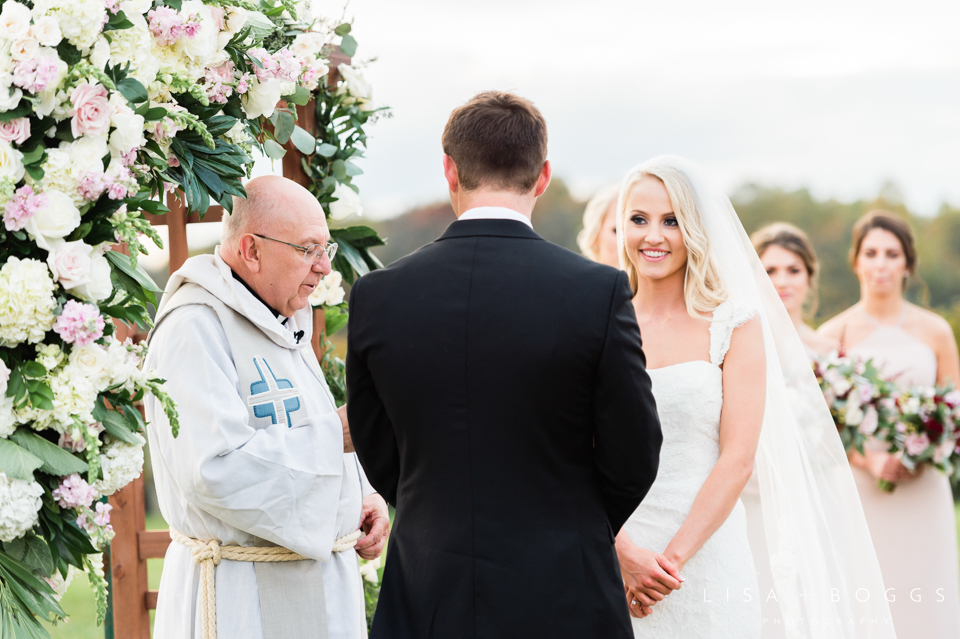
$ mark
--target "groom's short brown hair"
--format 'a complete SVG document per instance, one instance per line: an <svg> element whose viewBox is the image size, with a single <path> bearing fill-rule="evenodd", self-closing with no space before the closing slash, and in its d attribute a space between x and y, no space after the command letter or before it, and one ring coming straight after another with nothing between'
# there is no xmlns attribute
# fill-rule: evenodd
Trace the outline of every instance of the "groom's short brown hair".
<svg viewBox="0 0 960 639"><path fill-rule="evenodd" d="M547 134L546 123L541 113L530 101L507 92L489 91L479 94L452 112L443 133L442 142L444 153L452 158L456 165L461 187L466 190L473 190L483 185L524 193L535 187L547 155Z"/></svg>

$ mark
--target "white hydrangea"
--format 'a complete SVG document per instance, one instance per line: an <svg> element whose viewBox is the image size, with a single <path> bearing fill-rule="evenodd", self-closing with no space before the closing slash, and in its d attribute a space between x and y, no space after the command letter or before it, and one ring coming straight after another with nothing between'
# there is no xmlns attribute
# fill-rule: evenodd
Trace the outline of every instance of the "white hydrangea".
<svg viewBox="0 0 960 639"><path fill-rule="evenodd" d="M133 23L133 27L111 32L110 50L112 64L123 66L129 61L131 65L130 74L144 85L148 86L154 82L160 69L160 62L151 52L153 41L146 21L143 15L126 13L128 19Z"/></svg>
<svg viewBox="0 0 960 639"><path fill-rule="evenodd" d="M37 344L35 348L37 352L37 357L36 361L42 365L49 371L54 369L64 360L64 352L58 344Z"/></svg>
<svg viewBox="0 0 960 639"><path fill-rule="evenodd" d="M0 396L0 438L6 439L16 430L18 423L16 415L13 408L13 398L8 397L4 394Z"/></svg>
<svg viewBox="0 0 960 639"><path fill-rule="evenodd" d="M63 143L58 149L47 149L47 158L43 165L44 175L37 186L39 191L59 191L67 195L78 209L88 203L77 189L79 175L81 171L102 169L98 159L97 164L82 166L75 163L71 151L73 143Z"/></svg>
<svg viewBox="0 0 960 639"><path fill-rule="evenodd" d="M346 293L342 287L342 276L340 272L336 271L332 271L329 275L323 277L309 297L308 300L312 306L337 305L343 302Z"/></svg>
<svg viewBox="0 0 960 639"><path fill-rule="evenodd" d="M54 395L53 410L30 408L20 411L17 417L21 423L30 422L31 427L36 431L52 429L62 434L73 427L73 418L76 417L85 423L95 422L92 413L98 394L97 388L91 380L87 378L77 366L68 365L60 369L55 373L44 378L49 384Z"/></svg>
<svg viewBox="0 0 960 639"><path fill-rule="evenodd" d="M130 444L108 437L108 443L101 449L99 457L104 477L92 484L93 489L101 496L107 496L111 495L128 484L141 474L144 461L143 438L136 434L141 443L137 444Z"/></svg>
<svg viewBox="0 0 960 639"><path fill-rule="evenodd" d="M224 139L230 143L240 145L250 143L251 139L243 122L238 121L231 129L224 134Z"/></svg>
<svg viewBox="0 0 960 639"><path fill-rule="evenodd" d="M0 470L0 541L9 542L22 536L38 523L38 513L42 504L41 497L44 493L43 488L34 480L25 481L9 477Z"/></svg>
<svg viewBox="0 0 960 639"><path fill-rule="evenodd" d="M40 342L52 327L56 319L53 314L56 303L54 296L55 286L47 265L39 260L10 257L0 270L0 346L9 348L24 342L35 343Z"/></svg>
<svg viewBox="0 0 960 639"><path fill-rule="evenodd" d="M106 21L106 10L105 3L101 0L36 0L34 4L33 13L35 19L45 15L51 15L57 19L63 37L79 49L86 50L93 46Z"/></svg>
<svg viewBox="0 0 960 639"><path fill-rule="evenodd" d="M128 350L127 345L111 337L107 349L107 358L106 369L111 376L109 386L120 385L128 392L133 392L136 385L142 385L146 380L146 375L140 368L140 358L136 351Z"/></svg>

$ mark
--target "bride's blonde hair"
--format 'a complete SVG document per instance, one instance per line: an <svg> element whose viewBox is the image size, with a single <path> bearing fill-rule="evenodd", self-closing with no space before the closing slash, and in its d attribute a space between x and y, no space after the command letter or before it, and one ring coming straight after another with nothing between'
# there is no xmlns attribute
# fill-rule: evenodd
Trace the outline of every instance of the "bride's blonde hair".
<svg viewBox="0 0 960 639"><path fill-rule="evenodd" d="M684 173L674 167L664 164L653 164L645 163L633 169L624 179L617 204L619 255L622 267L627 273L634 293L638 288L638 272L627 251L624 239L628 214L627 204L631 190L645 177L657 178L667 190L687 251L687 260L684 281L684 297L688 313L695 318L702 319L702 313L710 313L728 298L711 252L706 230L693 188Z"/></svg>

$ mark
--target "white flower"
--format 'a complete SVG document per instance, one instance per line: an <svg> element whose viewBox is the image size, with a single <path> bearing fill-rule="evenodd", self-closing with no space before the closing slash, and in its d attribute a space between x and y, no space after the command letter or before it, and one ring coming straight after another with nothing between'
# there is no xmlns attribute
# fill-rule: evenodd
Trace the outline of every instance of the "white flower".
<svg viewBox="0 0 960 639"><path fill-rule="evenodd" d="M338 68L345 85L347 91L351 96L360 100L368 100L372 99L372 87L355 68L345 64L340 64Z"/></svg>
<svg viewBox="0 0 960 639"><path fill-rule="evenodd" d="M261 82L254 80L250 83L249 90L241 97L243 109L249 119L257 118L261 116L270 117L273 113L277 104L281 97L281 81L275 78Z"/></svg>
<svg viewBox="0 0 960 639"><path fill-rule="evenodd" d="M213 19L210 7L197 0L188 0L181 5L181 15L196 14L200 21L200 29L193 38L182 37L177 41L176 48L194 62L198 63L204 67L214 66L217 62L227 59L227 55L218 46L219 31Z"/></svg>
<svg viewBox="0 0 960 639"><path fill-rule="evenodd" d="M373 584L377 584L379 577L377 572L380 567L381 563L380 557L375 558L377 559L362 562L359 571L363 579Z"/></svg>
<svg viewBox="0 0 960 639"><path fill-rule="evenodd" d="M111 51L110 44L104 36L100 35L97 39L92 49L90 56L90 61L97 69L102 71L109 60Z"/></svg>
<svg viewBox="0 0 960 639"><path fill-rule="evenodd" d="M54 247L48 254L47 263L55 281L68 290L90 282L91 261L91 255L96 249L81 240L69 242L63 242Z"/></svg>
<svg viewBox="0 0 960 639"><path fill-rule="evenodd" d="M241 7L232 7L224 7L227 13L225 26L227 31L233 33L237 33L245 26L247 19L247 14L245 9Z"/></svg>
<svg viewBox="0 0 960 639"><path fill-rule="evenodd" d="M23 154L18 150L13 148L9 142L0 140L0 180L4 179L8 179L14 183L18 182L23 178L25 170L22 162Z"/></svg>
<svg viewBox="0 0 960 639"><path fill-rule="evenodd" d="M103 478L92 484L93 489L101 496L107 496L111 495L128 484L141 474L144 460L143 447L144 443L139 435L134 436L142 441L139 445L129 444L119 440L113 440L100 450L100 461L103 472Z"/></svg>
<svg viewBox="0 0 960 639"><path fill-rule="evenodd" d="M908 397L905 401L902 406L902 410L904 415L914 415L920 413L921 404L919 399L915 397Z"/></svg>
<svg viewBox="0 0 960 639"><path fill-rule="evenodd" d="M323 34L315 32L307 32L298 34L289 48L294 55L302 58L315 57L320 53L325 43L326 39Z"/></svg>
<svg viewBox="0 0 960 639"><path fill-rule="evenodd" d="M55 593L54 596L59 602L67 590L75 575L82 572L72 565L68 567L68 573L65 579L62 577L59 570L55 570L52 576L44 578L53 589Z"/></svg>
<svg viewBox="0 0 960 639"><path fill-rule="evenodd" d="M132 392L137 384L142 383L146 377L145 373L140 369L140 360L136 350L128 350L126 345L111 337L107 341L108 362L106 368L111 376L109 386L122 385L125 390Z"/></svg>
<svg viewBox="0 0 960 639"><path fill-rule="evenodd" d="M329 204L330 216L336 221L341 221L355 214L362 215L363 209L359 195L350 187L341 183L337 183L333 195L337 200Z"/></svg>
<svg viewBox="0 0 960 639"><path fill-rule="evenodd" d="M121 10L123 11L128 18L135 15L142 15L147 13L152 7L152 0L122 0L119 5Z"/></svg>
<svg viewBox="0 0 960 639"><path fill-rule="evenodd" d="M62 39L62 33L56 19L52 16L43 16L34 21L31 32L41 45L48 47L56 47Z"/></svg>
<svg viewBox="0 0 960 639"><path fill-rule="evenodd" d="M8 72L0 73L0 111L8 111L14 109L19 103L23 95L21 89L15 87L11 85L12 79L12 74Z"/></svg>
<svg viewBox="0 0 960 639"><path fill-rule="evenodd" d="M79 49L86 50L93 46L106 21L106 8L103 0L35 0L32 14L37 18L47 15L55 17L58 21L63 37Z"/></svg>
<svg viewBox="0 0 960 639"><path fill-rule="evenodd" d="M100 173L103 168L102 160L109 152L106 136L85 135L71 143L61 142L59 150L66 151L68 155L70 164L70 175L74 182L78 181L88 172ZM49 165L44 165L46 170Z"/></svg>
<svg viewBox="0 0 960 639"><path fill-rule="evenodd" d="M143 15L130 13L125 11L127 17L134 24L131 28L111 31L110 50L112 65L121 65L131 62L130 74L147 87L154 83L160 68L160 60L153 53L153 40L147 23Z"/></svg>
<svg viewBox="0 0 960 639"><path fill-rule="evenodd" d="M80 347L74 347L69 356L69 366L74 369L70 374L82 375L88 379L99 392L110 386L112 371L108 370L109 358L107 350L95 343Z"/></svg>
<svg viewBox="0 0 960 639"><path fill-rule="evenodd" d="M4 394L0 394L0 438L6 439L15 431L18 425L18 420L13 408L13 398L8 397Z"/></svg>
<svg viewBox="0 0 960 639"><path fill-rule="evenodd" d="M45 378L49 383L54 395L53 410L32 410L20 416L21 421L31 421L30 426L37 431L51 428L60 433L66 432L74 428L73 418L76 417L84 423L94 423L92 412L97 398L98 392L92 381L78 371L77 367L68 365Z"/></svg>
<svg viewBox="0 0 960 639"><path fill-rule="evenodd" d="M35 480L26 481L8 477L5 473L0 472L0 541L9 542L22 536L38 523L38 513L42 505L41 497L44 493L43 489Z"/></svg>
<svg viewBox="0 0 960 639"><path fill-rule="evenodd" d="M84 206L87 202L77 189L78 181L84 173L91 170L95 171L101 169L100 156L95 158L92 154L100 148L94 136L84 136L72 143L61 142L59 148L48 148L46 159L43 164L44 175L35 189L42 192L51 192L56 191L68 196L76 207ZM82 164L77 162L78 158L86 163ZM28 176L28 183L32 181Z"/></svg>
<svg viewBox="0 0 960 639"><path fill-rule="evenodd" d="M0 12L0 38L14 40L28 33L30 27L31 15L30 9L21 3L5 1Z"/></svg>
<svg viewBox="0 0 960 639"><path fill-rule="evenodd" d="M99 302L108 298L114 289L111 279L112 270L109 262L101 252L95 250L90 255L91 261L89 281L78 286L72 290L72 294L92 302Z"/></svg>
<svg viewBox="0 0 960 639"><path fill-rule="evenodd" d="M225 140L233 144L244 144L249 143L251 139L243 122L238 120L236 124L228 131L224 135Z"/></svg>
<svg viewBox="0 0 960 639"><path fill-rule="evenodd" d="M55 285L45 264L39 260L10 257L0 270L0 346L9 348L23 342L36 343L41 341L54 324L55 318L52 312L57 304L54 297Z"/></svg>
<svg viewBox="0 0 960 639"><path fill-rule="evenodd" d="M11 47L11 56L13 60L22 61L33 58L38 54L40 47L40 43L32 36L28 34L21 37L14 41Z"/></svg>
<svg viewBox="0 0 960 639"><path fill-rule="evenodd" d="M0 397L4 396L7 390L10 371L5 362L0 358Z"/></svg>
<svg viewBox="0 0 960 639"><path fill-rule="evenodd" d="M110 148L119 155L123 155L146 144L144 133L144 117L135 113L125 102L119 101L114 106L115 110L110 122L115 128L110 137Z"/></svg>
<svg viewBox="0 0 960 639"><path fill-rule="evenodd" d="M335 305L342 303L345 297L345 293L342 287L342 276L340 272L332 270L330 274L322 278L315 289L308 298L308 300L312 306Z"/></svg>
<svg viewBox="0 0 960 639"><path fill-rule="evenodd" d="M52 249L57 240L61 240L71 233L80 225L81 217L79 212L72 199L60 191L53 190L42 193L47 203L36 214L27 221L25 229L38 246L48 251Z"/></svg>
<svg viewBox="0 0 960 639"><path fill-rule="evenodd" d="M38 355L36 361L45 367L49 371L55 369L61 362L64 358L64 353L58 344L48 344L40 343L35 346Z"/></svg>
<svg viewBox="0 0 960 639"><path fill-rule="evenodd" d="M864 418L864 412L858 403L848 404L845 415L845 422L847 425L856 426L862 422Z"/></svg>

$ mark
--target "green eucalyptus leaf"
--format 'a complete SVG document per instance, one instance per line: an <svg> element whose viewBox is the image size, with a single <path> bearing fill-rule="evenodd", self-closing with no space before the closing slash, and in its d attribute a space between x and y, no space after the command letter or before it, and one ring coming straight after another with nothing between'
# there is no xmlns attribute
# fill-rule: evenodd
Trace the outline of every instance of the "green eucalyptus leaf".
<svg viewBox="0 0 960 639"><path fill-rule="evenodd" d="M290 138L295 147L302 153L306 155L309 155L313 153L316 142L315 138L304 129L298 126L295 126Z"/></svg>
<svg viewBox="0 0 960 639"><path fill-rule="evenodd" d="M268 139L263 142L264 150L267 156L272 159L280 159L285 155L286 151L280 144L273 140Z"/></svg>
<svg viewBox="0 0 960 639"><path fill-rule="evenodd" d="M284 144L290 140L290 137L296 126L295 119L292 113L285 111L279 111L279 120L274 132L274 137L277 142L281 144Z"/></svg>
<svg viewBox="0 0 960 639"><path fill-rule="evenodd" d="M321 143L317 148L317 154L327 158L331 157L337 153L338 147L334 145L327 143Z"/></svg>
<svg viewBox="0 0 960 639"><path fill-rule="evenodd" d="M352 57L355 55L357 48L357 41L350 35L343 35L340 46L341 52L348 57Z"/></svg>

